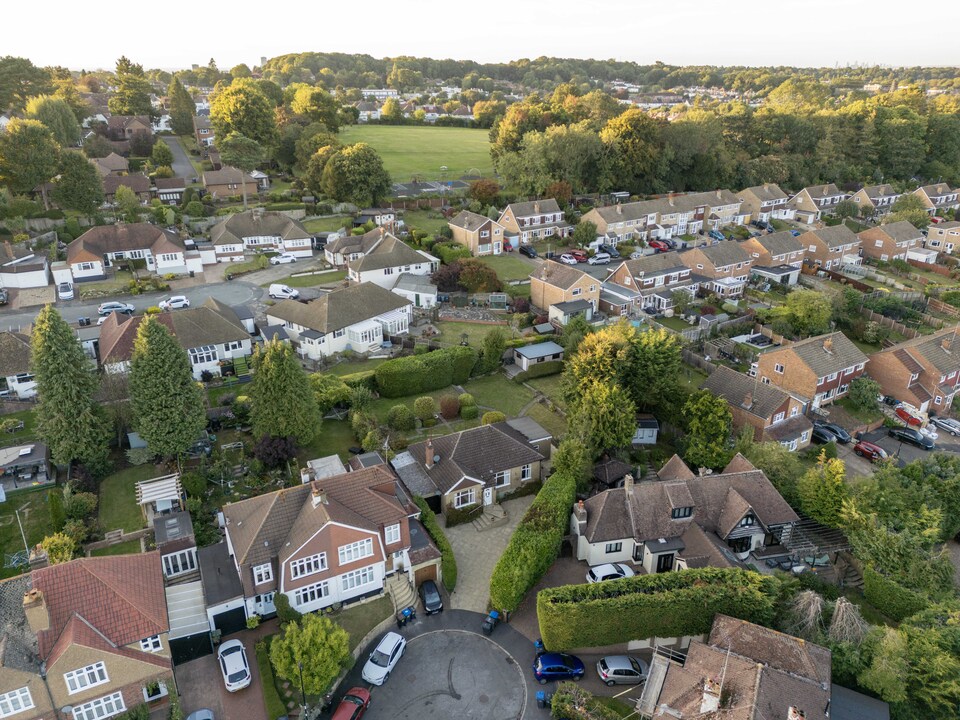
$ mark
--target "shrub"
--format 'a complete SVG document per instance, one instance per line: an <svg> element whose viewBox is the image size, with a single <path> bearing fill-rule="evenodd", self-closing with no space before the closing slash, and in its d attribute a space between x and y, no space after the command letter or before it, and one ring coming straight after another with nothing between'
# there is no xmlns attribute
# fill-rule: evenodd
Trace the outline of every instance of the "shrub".
<svg viewBox="0 0 960 720"><path fill-rule="evenodd" d="M280 467L294 458L297 452L297 444L294 437L275 437L265 434L253 448L253 455L268 469Z"/></svg>
<svg viewBox="0 0 960 720"><path fill-rule="evenodd" d="M822 451L827 459L836 459L838 456L838 452L837 445L835 441L830 441L822 446Z"/></svg>
<svg viewBox="0 0 960 720"><path fill-rule="evenodd" d="M617 720L622 717L620 713L604 704L588 691L583 689L574 682L561 682L551 700L552 717L570 720Z"/></svg>
<svg viewBox="0 0 960 720"><path fill-rule="evenodd" d="M366 387L372 391L376 391L376 381L374 371L370 370L344 375L340 378L347 386L352 388L359 387Z"/></svg>
<svg viewBox="0 0 960 720"><path fill-rule="evenodd" d="M351 428L356 439L360 442L372 431L376 430L379 425L376 417L369 413L357 411L352 413L351 418Z"/></svg>
<svg viewBox="0 0 960 720"><path fill-rule="evenodd" d="M503 412L497 411L488 411L481 417L481 425L488 425L505 421L507 416Z"/></svg>
<svg viewBox="0 0 960 720"><path fill-rule="evenodd" d="M890 618L899 622L923 609L928 605L928 601L920 594L884 576L869 566L865 566L863 574L864 582L863 590L865 599Z"/></svg>
<svg viewBox="0 0 960 720"><path fill-rule="evenodd" d="M450 528L471 521L477 518L482 506L477 503L476 503L459 508L447 507L444 512L446 528Z"/></svg>
<svg viewBox="0 0 960 720"><path fill-rule="evenodd" d="M253 614L246 619L246 627L251 630L255 629L259 626L261 619L259 615Z"/></svg>
<svg viewBox="0 0 960 720"><path fill-rule="evenodd" d="M188 496L197 497L202 497L207 487L207 480L200 472L188 472L181 475L181 483Z"/></svg>
<svg viewBox="0 0 960 720"><path fill-rule="evenodd" d="M474 348L458 346L439 350L423 355L408 356L386 361L375 370L376 386L381 395L385 397L399 397L441 389L453 384L459 384L467 381L477 361L478 353Z"/></svg>
<svg viewBox="0 0 960 720"><path fill-rule="evenodd" d="M291 606L288 597L283 593L277 592L274 597L274 602L279 620L282 625L291 622L299 622L302 616L302 614Z"/></svg>
<svg viewBox="0 0 960 720"><path fill-rule="evenodd" d="M469 393L463 393L458 396L458 400L461 412L463 408L477 405L474 396Z"/></svg>
<svg viewBox="0 0 960 720"><path fill-rule="evenodd" d="M520 383L531 379L558 374L563 371L563 361L558 360L556 361L549 361L538 363L530 367L529 369L518 374L513 378L515 382Z"/></svg>
<svg viewBox="0 0 960 720"><path fill-rule="evenodd" d="M416 399L414 403L414 413L417 418L422 421L432 420L436 414L437 408L435 400L429 396L425 396Z"/></svg>
<svg viewBox="0 0 960 720"><path fill-rule="evenodd" d="M442 582L450 593L456 588L458 570L455 557L451 546L437 520L435 515L421 496L414 496L414 501L421 511L420 520L429 535L441 553L441 566Z"/></svg>
<svg viewBox="0 0 960 720"><path fill-rule="evenodd" d="M399 403L389 409L387 417L387 424L391 429L401 431L410 431L415 429L416 425L416 418L412 410L408 407Z"/></svg>
<svg viewBox="0 0 960 720"><path fill-rule="evenodd" d="M365 385L359 385L350 389L349 405L352 410L364 411L368 409L374 400L374 392Z"/></svg>
<svg viewBox="0 0 960 720"><path fill-rule="evenodd" d="M440 412L443 418L447 420L455 419L459 413L460 409L459 401L457 397L450 395L445 395L440 398Z"/></svg>
<svg viewBox="0 0 960 720"><path fill-rule="evenodd" d="M48 495L49 510L51 527L56 533L62 530L66 521L66 515L64 509L62 492L58 489L54 488Z"/></svg>
<svg viewBox="0 0 960 720"><path fill-rule="evenodd" d="M277 211L300 210L306 209L305 203L291 202L279 202L275 203L270 203L265 206L266 210Z"/></svg>
<svg viewBox="0 0 960 720"><path fill-rule="evenodd" d="M470 405L461 407L460 414L461 414L461 418L466 420L475 419L479 416L479 408L475 405Z"/></svg>
<svg viewBox="0 0 960 720"><path fill-rule="evenodd" d="M135 466L143 465L150 461L153 457L153 453L146 447L128 449L125 453L129 462Z"/></svg>

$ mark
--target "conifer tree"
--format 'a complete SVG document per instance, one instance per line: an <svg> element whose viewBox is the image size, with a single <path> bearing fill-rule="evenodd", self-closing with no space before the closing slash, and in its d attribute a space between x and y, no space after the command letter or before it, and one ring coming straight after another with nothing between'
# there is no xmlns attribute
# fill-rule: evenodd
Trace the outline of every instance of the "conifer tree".
<svg viewBox="0 0 960 720"><path fill-rule="evenodd" d="M291 346L276 339L271 341L258 351L254 359L255 376L250 390L253 403L251 417L255 436L292 437L301 445L310 443L316 436L321 420L315 397L311 389L308 377L301 367Z"/></svg>

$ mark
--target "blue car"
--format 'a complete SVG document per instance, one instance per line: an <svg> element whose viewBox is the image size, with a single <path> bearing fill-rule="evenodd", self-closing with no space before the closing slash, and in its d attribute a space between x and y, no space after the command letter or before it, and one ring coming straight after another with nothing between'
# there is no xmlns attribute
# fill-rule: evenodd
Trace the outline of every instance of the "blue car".
<svg viewBox="0 0 960 720"><path fill-rule="evenodd" d="M578 681L583 678L585 671L584 663L578 657L563 653L544 653L534 658L533 669L534 675L540 684L545 684L549 681L571 680Z"/></svg>
<svg viewBox="0 0 960 720"><path fill-rule="evenodd" d="M723 233L716 229L712 229L708 232L708 236L713 239L720 241L725 240L726 238Z"/></svg>

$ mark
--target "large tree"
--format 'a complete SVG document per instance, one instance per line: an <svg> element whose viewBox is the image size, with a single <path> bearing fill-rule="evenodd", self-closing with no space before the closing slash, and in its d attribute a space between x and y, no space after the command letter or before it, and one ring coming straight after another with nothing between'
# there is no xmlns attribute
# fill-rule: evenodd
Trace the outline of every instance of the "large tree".
<svg viewBox="0 0 960 720"><path fill-rule="evenodd" d="M139 222L140 218L141 205L138 196L131 188L121 185L117 189L114 195L114 203L116 215L120 218L127 222L134 223Z"/></svg>
<svg viewBox="0 0 960 720"><path fill-rule="evenodd" d="M258 142L239 133L233 132L217 142L218 149L225 164L238 168L246 174L255 169L264 159L263 147ZM247 209L247 184L246 182L242 183L244 208Z"/></svg>
<svg viewBox="0 0 960 720"><path fill-rule="evenodd" d="M62 208L76 211L89 217L104 203L103 181L98 171L79 151L67 151L62 154L59 177L53 190L53 197Z"/></svg>
<svg viewBox="0 0 960 720"><path fill-rule="evenodd" d="M691 396L683 407L683 412L687 433L686 437L687 445L684 457L687 463L696 467L720 469L730 460L729 440L732 428L732 416L726 400L704 390Z"/></svg>
<svg viewBox="0 0 960 720"><path fill-rule="evenodd" d="M117 89L108 101L109 111L115 115L145 115L153 117L157 114L152 105L150 97L152 90L149 80L145 76L142 66L132 62L122 55L116 62L116 77Z"/></svg>
<svg viewBox="0 0 960 720"><path fill-rule="evenodd" d="M218 91L211 100L210 121L216 137L225 138L231 133L238 133L257 142L266 147L270 147L279 139L274 110L275 106L264 94L255 81L248 79L237 79L229 86Z"/></svg>
<svg viewBox="0 0 960 720"><path fill-rule="evenodd" d="M929 215L922 199L913 193L905 193L896 200L891 207L891 212L884 217L883 224L888 224L901 221L909 222L919 229L927 228L930 223Z"/></svg>
<svg viewBox="0 0 960 720"><path fill-rule="evenodd" d="M656 187L660 148L661 124L639 109L630 109L609 121L600 133L600 138L608 147L612 155L612 174L618 189L634 192L650 192Z"/></svg>
<svg viewBox="0 0 960 720"><path fill-rule="evenodd" d="M255 436L294 437L299 444L308 444L316 437L321 421L316 400L311 388L307 374L303 371L292 347L288 344L275 339L259 349L254 357L255 374L250 393L253 403L251 417Z"/></svg>
<svg viewBox="0 0 960 720"><path fill-rule="evenodd" d="M38 401L35 413L38 435L49 447L53 460L60 465L73 461L94 464L104 463L107 455L107 432L94 397L97 387L96 375L75 337L74 332L51 305L47 305L36 316L31 337L31 366L37 386Z"/></svg>
<svg viewBox="0 0 960 720"><path fill-rule="evenodd" d="M80 138L80 126L70 105L66 100L51 95L42 95L30 99L27 103L25 114L27 118L37 120L49 129L55 141L63 147L71 147L77 145Z"/></svg>
<svg viewBox="0 0 960 720"><path fill-rule="evenodd" d="M322 178L322 186L325 193L337 201L350 202L359 206L376 206L390 190L390 178L378 153L371 147L363 142L344 147L331 156L324 166Z"/></svg>
<svg viewBox="0 0 960 720"><path fill-rule="evenodd" d="M814 290L804 289L798 289L789 294L781 311L783 316L790 324L797 335L802 338L822 334L828 331L832 314L832 303L830 297Z"/></svg>
<svg viewBox="0 0 960 720"><path fill-rule="evenodd" d="M167 90L168 105L171 121L171 126L174 132L179 135L190 135L193 131L193 118L196 114L196 104L178 77L174 77Z"/></svg>
<svg viewBox="0 0 960 720"><path fill-rule="evenodd" d="M45 69L34 66L29 59L11 56L0 57L0 112L8 109L21 110L25 107L28 98L50 92L52 88L50 73Z"/></svg>
<svg viewBox="0 0 960 720"><path fill-rule="evenodd" d="M682 399L679 381L682 366L681 347L678 337L661 328L636 334L635 339L631 346L630 363L630 373L627 385L639 411L662 411L666 409L675 408Z"/></svg>
<svg viewBox="0 0 960 720"><path fill-rule="evenodd" d="M333 681L345 666L350 658L349 634L339 625L326 616L312 613L304 615L298 622L287 622L281 635L275 636L270 645L270 661L278 676L296 685L302 679L304 693L316 696L327 691Z"/></svg>
<svg viewBox="0 0 960 720"><path fill-rule="evenodd" d="M304 85L297 88L290 103L290 108L293 113L307 117L312 122L321 122L329 131L336 132L339 128L339 122L338 113L339 105L331 94L321 88Z"/></svg>
<svg viewBox="0 0 960 720"><path fill-rule="evenodd" d="M6 131L0 134L0 181L15 193L27 193L49 182L58 171L60 150L49 129L37 120L12 119L8 125ZM46 191L42 190L42 196L46 208L47 204Z"/></svg>
<svg viewBox="0 0 960 720"><path fill-rule="evenodd" d="M593 451L594 455L606 450L616 450L629 446L636 429L635 412L634 405L626 391L615 383L593 381L588 383L581 391L578 401L570 410L570 431L573 436L582 438Z"/></svg>
<svg viewBox="0 0 960 720"><path fill-rule="evenodd" d="M193 378L189 358L165 326L154 317L148 316L142 320L136 335L130 369L130 389L136 429L152 451L164 457L176 456L184 452L203 435L206 425L206 416L201 389Z"/></svg>

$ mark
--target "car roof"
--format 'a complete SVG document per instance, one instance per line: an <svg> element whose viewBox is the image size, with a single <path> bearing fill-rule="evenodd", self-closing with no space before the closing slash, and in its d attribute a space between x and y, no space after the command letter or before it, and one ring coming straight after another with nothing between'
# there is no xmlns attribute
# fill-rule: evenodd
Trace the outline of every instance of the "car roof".
<svg viewBox="0 0 960 720"><path fill-rule="evenodd" d="M602 658L603 660L609 668L632 668L631 656L623 655L614 655L610 656L606 656ZM641 659L638 664L645 665Z"/></svg>
<svg viewBox="0 0 960 720"><path fill-rule="evenodd" d="M403 637L397 633L393 632L388 632L378 644L376 649L379 650L393 649L400 641L403 641Z"/></svg>

